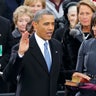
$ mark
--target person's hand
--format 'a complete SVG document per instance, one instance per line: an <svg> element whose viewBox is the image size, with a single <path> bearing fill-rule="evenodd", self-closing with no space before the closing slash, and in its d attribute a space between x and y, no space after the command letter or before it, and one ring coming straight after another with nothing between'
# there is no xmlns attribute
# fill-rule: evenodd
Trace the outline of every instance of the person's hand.
<svg viewBox="0 0 96 96"><path fill-rule="evenodd" d="M76 72L74 73L73 73L72 77L77 77L81 79L81 80L85 80L83 79L90 81L91 78L88 76L82 73Z"/></svg>
<svg viewBox="0 0 96 96"><path fill-rule="evenodd" d="M29 46L29 34L26 30L26 32L22 33L22 35L19 46L18 54L23 55L24 55L24 53L28 50Z"/></svg>

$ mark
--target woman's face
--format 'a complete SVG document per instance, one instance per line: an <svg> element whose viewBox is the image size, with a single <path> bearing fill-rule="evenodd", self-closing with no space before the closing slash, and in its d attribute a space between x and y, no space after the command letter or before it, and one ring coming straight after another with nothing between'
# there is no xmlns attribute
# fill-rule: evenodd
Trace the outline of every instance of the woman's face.
<svg viewBox="0 0 96 96"><path fill-rule="evenodd" d="M93 13L90 7L86 5L80 5L78 17L79 18L79 22L80 22L82 26L90 26L91 22L91 20Z"/></svg>
<svg viewBox="0 0 96 96"><path fill-rule="evenodd" d="M23 16L19 15L18 18L16 26L21 33L26 31L26 27L27 23L32 19L27 15L26 14L22 15Z"/></svg>
<svg viewBox="0 0 96 96"><path fill-rule="evenodd" d="M43 7L43 6L41 2L39 1L37 2L33 2L33 3L29 5L31 7L32 11L33 15L34 14L38 11L44 8Z"/></svg>
<svg viewBox="0 0 96 96"><path fill-rule="evenodd" d="M75 11L68 13L67 17L68 16L69 23L70 21L70 26L73 27L76 25L77 21L77 12Z"/></svg>
<svg viewBox="0 0 96 96"><path fill-rule="evenodd" d="M96 39L96 25L95 25L93 26L92 27L93 33Z"/></svg>

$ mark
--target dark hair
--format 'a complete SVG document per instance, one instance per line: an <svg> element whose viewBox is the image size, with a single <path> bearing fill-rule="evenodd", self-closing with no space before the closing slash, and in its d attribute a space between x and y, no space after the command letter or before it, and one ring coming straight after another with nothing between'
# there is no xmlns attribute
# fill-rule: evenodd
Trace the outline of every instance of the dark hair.
<svg viewBox="0 0 96 96"><path fill-rule="evenodd" d="M55 16L51 13L53 12L48 11L50 10L43 9L37 12L36 13L34 16L33 21L38 22L41 18L42 20L42 16L45 15L51 15Z"/></svg>
<svg viewBox="0 0 96 96"><path fill-rule="evenodd" d="M77 2L77 3L82 0L64 0L62 5L63 9L63 12L65 10L65 6L69 3L73 2Z"/></svg>
<svg viewBox="0 0 96 96"><path fill-rule="evenodd" d="M92 29L92 26L96 26L96 12L94 12L91 20L91 33L92 37L94 37L94 33Z"/></svg>

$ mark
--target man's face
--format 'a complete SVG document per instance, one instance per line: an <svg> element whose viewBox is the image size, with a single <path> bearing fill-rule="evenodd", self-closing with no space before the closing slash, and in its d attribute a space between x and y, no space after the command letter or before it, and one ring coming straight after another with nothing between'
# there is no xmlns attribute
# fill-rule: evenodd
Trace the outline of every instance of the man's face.
<svg viewBox="0 0 96 96"><path fill-rule="evenodd" d="M55 24L54 20L54 16L52 15L43 15L41 19L37 22L35 22L33 23L34 29L35 30L37 35L43 39L46 40L50 40L52 36L54 29L54 22Z"/></svg>

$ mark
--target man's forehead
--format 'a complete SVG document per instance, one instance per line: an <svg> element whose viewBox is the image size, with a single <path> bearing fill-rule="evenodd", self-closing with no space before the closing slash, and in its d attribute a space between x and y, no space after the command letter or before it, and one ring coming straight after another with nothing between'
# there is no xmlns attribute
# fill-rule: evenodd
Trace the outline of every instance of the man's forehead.
<svg viewBox="0 0 96 96"><path fill-rule="evenodd" d="M51 20L55 20L55 19L54 15L42 15L42 17L38 20L40 21L47 20L45 21Z"/></svg>
<svg viewBox="0 0 96 96"><path fill-rule="evenodd" d="M47 14L43 14L45 15L42 15L42 17L54 17L54 15Z"/></svg>

